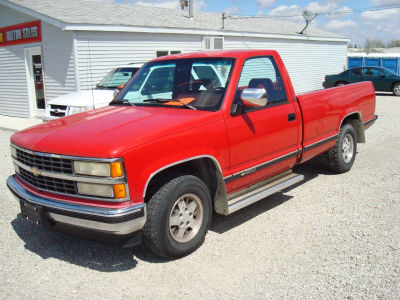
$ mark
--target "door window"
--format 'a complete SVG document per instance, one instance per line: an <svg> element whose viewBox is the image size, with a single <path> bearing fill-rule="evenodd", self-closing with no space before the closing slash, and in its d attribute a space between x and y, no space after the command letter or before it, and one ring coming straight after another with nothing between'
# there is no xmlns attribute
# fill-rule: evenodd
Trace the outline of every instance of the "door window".
<svg viewBox="0 0 400 300"><path fill-rule="evenodd" d="M362 74L361 73L361 69L355 69L351 70L350 74L353 76L361 76Z"/></svg>
<svg viewBox="0 0 400 300"><path fill-rule="evenodd" d="M243 66L236 93L236 100L240 101L241 92L246 88L264 88L266 91L268 100L266 106L274 104L286 102L286 95L282 80L281 75L272 57L268 56L269 57L257 57L246 60Z"/></svg>
<svg viewBox="0 0 400 300"><path fill-rule="evenodd" d="M363 75L368 77L368 76L372 77L379 76L381 75L380 71L374 68L367 68L363 69Z"/></svg>

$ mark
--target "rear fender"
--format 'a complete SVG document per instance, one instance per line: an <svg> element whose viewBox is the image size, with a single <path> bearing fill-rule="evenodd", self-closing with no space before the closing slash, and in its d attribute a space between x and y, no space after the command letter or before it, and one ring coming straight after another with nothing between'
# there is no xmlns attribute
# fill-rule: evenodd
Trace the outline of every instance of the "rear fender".
<svg viewBox="0 0 400 300"><path fill-rule="evenodd" d="M351 124L357 133L357 142L360 143L365 143L366 141L365 136L364 125L362 121L361 113L358 111L355 111L348 113L342 118L338 131L339 132L341 127L345 124Z"/></svg>

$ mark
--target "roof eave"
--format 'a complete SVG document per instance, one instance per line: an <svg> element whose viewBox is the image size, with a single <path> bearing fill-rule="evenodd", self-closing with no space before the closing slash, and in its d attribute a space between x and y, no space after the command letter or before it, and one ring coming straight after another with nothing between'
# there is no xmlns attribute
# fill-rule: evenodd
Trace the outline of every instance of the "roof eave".
<svg viewBox="0 0 400 300"><path fill-rule="evenodd" d="M308 40L324 41L343 42L347 43L351 39L342 37L334 37L312 36L296 34L280 34L268 33L246 32L240 32L228 30L214 30L166 27L135 26L110 25L67 24L63 30L80 31L103 31L134 32L179 34L204 35L216 35L244 37L259 37L266 38L285 39Z"/></svg>
<svg viewBox="0 0 400 300"><path fill-rule="evenodd" d="M49 23L64 30L65 30L66 24L66 23L48 16L29 9L24 7L4 0L0 0L0 4L25 14L44 21Z"/></svg>
<svg viewBox="0 0 400 300"><path fill-rule="evenodd" d="M312 36L296 34L280 34L268 33L246 32L241 32L229 30L222 30L194 29L187 28L165 27L136 26L116 25L83 24L67 23L16 4L4 0L0 0L0 4L28 15L42 20L55 26L63 30L78 31L109 31L134 32L157 33L166 33L204 35L221 35L226 36L272 38L277 39L315 40L316 41L349 42L350 38L338 37L334 37Z"/></svg>

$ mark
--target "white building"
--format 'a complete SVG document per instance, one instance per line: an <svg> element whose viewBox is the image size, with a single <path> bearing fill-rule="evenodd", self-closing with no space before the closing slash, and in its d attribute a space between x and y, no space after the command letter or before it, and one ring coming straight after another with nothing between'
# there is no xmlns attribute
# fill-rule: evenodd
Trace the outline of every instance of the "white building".
<svg viewBox="0 0 400 300"><path fill-rule="evenodd" d="M320 89L325 75L342 71L347 65L347 39L331 33L310 28L305 36L298 34L304 24L279 21L275 19L242 18L238 19L228 18L222 21L222 15L217 13L195 12L193 19L188 17L186 11L162 8L97 2L81 0L0 0L0 114L23 117L38 117L43 115L45 101L70 92L93 87L112 68L123 64L147 61L160 55L170 53L198 51L205 49L273 49L279 51L288 69L297 93Z"/></svg>

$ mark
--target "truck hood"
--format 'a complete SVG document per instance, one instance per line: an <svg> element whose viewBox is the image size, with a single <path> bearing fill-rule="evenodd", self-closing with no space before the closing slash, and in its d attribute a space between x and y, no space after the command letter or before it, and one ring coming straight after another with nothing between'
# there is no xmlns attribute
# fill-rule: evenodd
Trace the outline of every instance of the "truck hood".
<svg viewBox="0 0 400 300"><path fill-rule="evenodd" d="M85 90L74 92L54 98L51 100L47 101L47 104L57 105L74 106L82 107L87 106L92 107L94 103L96 108L96 104L104 103L108 103L112 101L113 97L114 90L108 89L94 89L92 90Z"/></svg>
<svg viewBox="0 0 400 300"><path fill-rule="evenodd" d="M11 137L11 142L21 147L40 152L88 157L110 158L122 156L125 151L157 139L164 138L169 135L175 134L204 124L222 119L222 114L217 112L183 109L179 108L149 107L115 106L110 106L94 110L58 119L18 132Z"/></svg>

